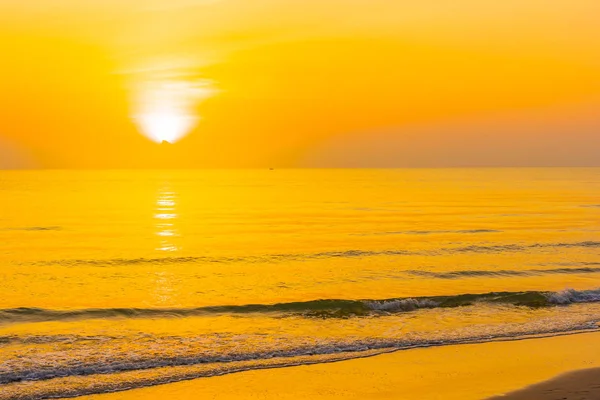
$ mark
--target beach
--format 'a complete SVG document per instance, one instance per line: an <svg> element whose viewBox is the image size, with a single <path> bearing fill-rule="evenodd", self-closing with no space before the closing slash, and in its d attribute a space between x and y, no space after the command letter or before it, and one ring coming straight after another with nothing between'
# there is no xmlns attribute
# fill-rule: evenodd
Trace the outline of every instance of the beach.
<svg viewBox="0 0 600 400"><path fill-rule="evenodd" d="M558 380L546 381L575 370L600 367L600 333L595 332L547 338L436 347L401 351L367 358L331 363L286 368L250 371L217 377L206 378L110 394L81 397L86 400L192 399L421 399L468 400L491 399L519 400L596 399L598 370L585 371L561 376ZM540 382L545 382L520 392L510 393ZM561 387L565 390L547 391L552 387Z"/></svg>

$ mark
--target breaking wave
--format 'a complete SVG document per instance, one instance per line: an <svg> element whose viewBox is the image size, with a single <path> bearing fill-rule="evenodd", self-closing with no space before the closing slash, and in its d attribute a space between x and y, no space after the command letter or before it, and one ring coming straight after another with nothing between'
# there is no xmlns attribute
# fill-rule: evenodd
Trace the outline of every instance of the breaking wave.
<svg viewBox="0 0 600 400"><path fill-rule="evenodd" d="M408 312L420 309L461 307L479 304L499 304L530 307L546 307L576 303L600 302L600 289L582 290L567 289L559 292L532 291L514 292L494 292L478 294L463 294L447 296L428 296L409 298L369 299L363 300L341 299L328 299L270 304L225 305L190 308L106 308L63 310L55 310L39 308L16 308L0 310L0 324L31 322L64 321L75 320L129 318L180 318L220 314L243 314L260 313L281 316L294 316L328 318L345 318L359 316L377 316L389 313Z"/></svg>
<svg viewBox="0 0 600 400"><path fill-rule="evenodd" d="M18 353L6 355L0 367L0 399L34 399L78 396L118 391L203 377L208 377L255 369L273 368L329 362L370 356L387 352L416 348L551 336L597 330L598 308L594 305L592 309L572 313L563 307L558 314L534 317L528 313L530 320L517 323L477 324L472 326L419 331L394 330L366 336L354 334L338 336L301 336L277 329L268 334L258 327L255 331L237 334L224 332L186 336L174 334L161 335L140 332L132 335L106 333L94 336L78 335L38 335L34 337L5 337L2 341L22 350ZM367 303L368 308L388 313L401 310L437 307L433 300L421 299L404 299ZM598 301L600 290L584 292L569 290L547 295L547 302L557 304ZM477 304L463 314L454 309L454 318L469 318ZM506 312L505 306L497 305L481 312ZM373 324L372 319L352 325L360 330ZM389 314L394 327L403 323L398 314ZM338 329L347 329L341 320Z"/></svg>
<svg viewBox="0 0 600 400"><path fill-rule="evenodd" d="M117 391L190 379L220 375L248 370L338 361L405 349L569 334L597 329L600 316L597 304L576 304L600 302L600 289L586 290L567 289L559 292L504 292L364 300L321 300L272 304L161 309L117 308L106 309L52 310L36 308L5 309L0 311L0 320L4 323L123 318L165 318L206 317L208 323L222 314L236 314L249 317L248 324L265 323L254 312L263 317L291 318L282 324L257 325L251 330L242 332L178 333L155 333L101 330L94 333L64 334L43 333L0 336L0 344L19 351L6 353L0 367L0 399L33 399L76 396ZM442 317L466 321L467 325L442 326L433 330L421 328L417 320L432 321ZM327 318L327 326L345 335L315 336L306 333L325 322L318 318ZM469 321L491 313L498 314L498 324L473 324ZM402 327L408 319L415 325L408 330ZM512 316L519 316L518 322L511 322ZM382 328L373 331L373 325Z"/></svg>

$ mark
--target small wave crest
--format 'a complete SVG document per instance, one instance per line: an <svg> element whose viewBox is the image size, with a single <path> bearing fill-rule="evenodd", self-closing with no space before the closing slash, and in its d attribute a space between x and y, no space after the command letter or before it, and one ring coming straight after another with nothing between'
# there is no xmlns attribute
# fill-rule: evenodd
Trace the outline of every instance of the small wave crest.
<svg viewBox="0 0 600 400"><path fill-rule="evenodd" d="M0 230L17 231L28 231L32 232L43 231L58 231L62 230L62 227L58 226L26 226L22 227L17 227L0 229Z"/></svg>
<svg viewBox="0 0 600 400"><path fill-rule="evenodd" d="M430 278L443 279L459 279L466 278L489 277L520 276L535 276L557 274L587 274L598 273L600 272L600 268L596 267L582 267L578 268L563 268L541 269L506 270L464 270L443 272L412 270L407 271L408 274ZM592 265L598 265L597 263Z"/></svg>
<svg viewBox="0 0 600 400"><path fill-rule="evenodd" d="M390 249L378 250L356 250L334 251L311 253L297 253L267 254L255 256L197 256L150 258L124 258L102 259L78 259L44 260L27 263L27 265L49 266L58 265L71 267L86 266L94 266L98 267L111 266L149 265L193 264L212 263L227 264L246 263L250 264L290 262L295 261L302 262L314 260L329 259L362 258L388 256L434 256L470 253L477 254L491 254L521 252L542 249L587 248L600 248L600 242L592 241L582 242L536 243L527 245L519 244L489 245L473 245L458 247L446 247L437 249L423 250Z"/></svg>
<svg viewBox="0 0 600 400"><path fill-rule="evenodd" d="M388 231L368 233L363 233L355 234L353 235L360 236L366 236L389 235L425 235L448 234L473 234L496 233L503 233L499 230L489 229L465 229L463 230L417 230L395 231Z"/></svg>

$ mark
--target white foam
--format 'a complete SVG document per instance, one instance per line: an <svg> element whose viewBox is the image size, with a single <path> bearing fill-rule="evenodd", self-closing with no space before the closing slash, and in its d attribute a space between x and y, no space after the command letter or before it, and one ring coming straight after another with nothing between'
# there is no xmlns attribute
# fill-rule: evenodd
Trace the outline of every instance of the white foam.
<svg viewBox="0 0 600 400"><path fill-rule="evenodd" d="M371 309L377 311L410 311L418 309L427 308L432 308L436 307L440 304L432 300L426 299L418 299L409 298L405 299L402 299L385 301L381 302L373 301L368 301L364 303Z"/></svg>
<svg viewBox="0 0 600 400"><path fill-rule="evenodd" d="M566 289L559 292L551 293L547 295L548 301L553 304L558 304L562 305L576 303L600 302L600 289L586 290L580 291L573 289Z"/></svg>

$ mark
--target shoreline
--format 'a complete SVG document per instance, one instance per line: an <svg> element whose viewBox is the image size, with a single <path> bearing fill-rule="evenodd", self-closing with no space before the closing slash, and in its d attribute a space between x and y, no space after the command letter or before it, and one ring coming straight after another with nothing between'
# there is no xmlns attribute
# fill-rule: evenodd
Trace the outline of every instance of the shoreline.
<svg viewBox="0 0 600 400"><path fill-rule="evenodd" d="M545 384L563 385L563 374L579 377L577 370L600 367L600 332L594 331L539 338L525 338L517 340L484 342L403 350L366 357L328 363L246 371L207 378L201 378L120 392L80 397L89 400L132 400L168 398L187 399L201 398L238 399L274 398L293 399L311 398L318 399L449 399L463 400L474 399L512 400L539 399L532 396L537 387L546 388ZM526 397L515 397L528 390ZM586 372L586 380L576 379L584 383L590 380ZM540 400L549 400L555 397L539 397Z"/></svg>

